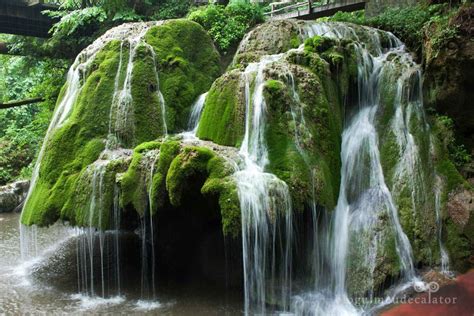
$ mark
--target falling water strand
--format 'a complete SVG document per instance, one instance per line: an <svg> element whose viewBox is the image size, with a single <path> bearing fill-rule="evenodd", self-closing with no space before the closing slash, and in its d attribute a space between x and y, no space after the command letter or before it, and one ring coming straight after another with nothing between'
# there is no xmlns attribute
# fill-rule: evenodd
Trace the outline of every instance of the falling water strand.
<svg viewBox="0 0 474 316"><path fill-rule="evenodd" d="M163 130L163 134L166 135L168 134L168 129L166 121L166 105L163 94L162 93L160 89L160 83L156 60L156 54L153 47L150 45L146 43L144 43L145 47L147 47L152 56L153 62L154 68L153 66L155 76L156 84L157 84L156 91L157 95L160 105L162 121Z"/></svg>
<svg viewBox="0 0 474 316"><path fill-rule="evenodd" d="M441 203L441 180L438 176L436 179L435 198L436 221L437 223L437 234L440 251L441 271L444 274L450 276L451 274L449 263L449 256L444 244L442 240L442 226Z"/></svg>
<svg viewBox="0 0 474 316"><path fill-rule="evenodd" d="M245 83L246 115L245 132L240 152L244 162L243 168L235 173L241 210L242 224L242 235L244 279L245 313L266 314L266 303L272 302L282 309L286 309L289 304L288 300L291 294L291 260L292 220L291 201L287 185L273 174L263 172L268 162L268 156L265 138L265 101L263 96L264 78L264 71L267 65L281 59L282 55L265 56L259 63L249 64L242 77ZM253 81L254 89L250 89Z"/></svg>
<svg viewBox="0 0 474 316"><path fill-rule="evenodd" d="M195 135L199 126L200 117L203 110L206 98L208 93L207 92L205 93L200 95L192 107L190 117L188 123L188 131L190 131Z"/></svg>
<svg viewBox="0 0 474 316"><path fill-rule="evenodd" d="M148 192L148 196L149 204L148 202L150 221L150 230L151 248L152 264L151 262L152 285L152 289L153 299L156 299L156 290L155 285L156 287L155 272L156 266L155 247L154 240L155 236L153 220L154 213L153 206L153 199L152 195L153 189L153 178L156 164L160 157L159 152L151 159L151 164L150 169L148 185L149 187Z"/></svg>
<svg viewBox="0 0 474 316"><path fill-rule="evenodd" d="M113 212L114 220L113 232L114 236L114 245L115 267L115 275L116 281L117 295L120 296L121 294L121 286L120 263L120 245L119 241L120 235L120 221L121 217L120 198L120 191L117 185L114 186Z"/></svg>

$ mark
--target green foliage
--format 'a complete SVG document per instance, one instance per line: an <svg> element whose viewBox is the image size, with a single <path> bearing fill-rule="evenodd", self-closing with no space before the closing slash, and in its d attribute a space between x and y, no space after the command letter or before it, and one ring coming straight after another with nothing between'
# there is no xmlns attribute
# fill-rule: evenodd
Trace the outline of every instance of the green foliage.
<svg viewBox="0 0 474 316"><path fill-rule="evenodd" d="M356 24L366 25L382 29L393 33L403 41L408 47L417 52L420 52L423 41L424 34L428 32L428 36L433 43L434 49L438 49L451 39L457 37L457 28L449 23L450 18L456 11L456 9L451 9L446 3L429 5L421 3L414 6L406 6L402 8L389 8L379 15L371 18L366 18L364 11L358 11L350 13L338 12L332 17L325 19L331 21L348 22Z"/></svg>
<svg viewBox="0 0 474 316"><path fill-rule="evenodd" d="M421 47L423 35L423 25L428 22L432 14L432 12L422 5L418 5L416 6L408 6L404 8L389 8L380 15L369 20L369 24L372 26L391 31L405 42L410 47L415 47L417 50Z"/></svg>
<svg viewBox="0 0 474 316"><path fill-rule="evenodd" d="M225 7L220 5L210 5L198 8L190 13L188 18L202 25L209 33L220 50L226 51L232 46L238 43L249 29L259 23L263 22L264 18L262 9L257 5L244 2L234 2Z"/></svg>
<svg viewBox="0 0 474 316"><path fill-rule="evenodd" d="M55 24L50 31L53 36L60 37L66 37L70 36L75 33L84 33L86 29L91 27L96 28L98 24L103 22L107 19L107 15L103 8L97 7L90 7L82 9L71 11L72 12L64 11L45 11L50 17L60 18L60 21Z"/></svg>
<svg viewBox="0 0 474 316"><path fill-rule="evenodd" d="M27 57L0 55L0 98L2 102L14 101L28 98L39 97L45 98L45 102L10 109L0 110L0 185L14 180L19 177L27 179L30 175L33 163L41 144L41 142L47 128L54 103L64 79L67 63L59 60L39 60Z"/></svg>
<svg viewBox="0 0 474 316"><path fill-rule="evenodd" d="M155 12L152 16L152 20L161 20L179 18L185 17L188 13L190 8L190 0L168 0L170 1L165 1L161 4L160 4Z"/></svg>
<svg viewBox="0 0 474 316"><path fill-rule="evenodd" d="M435 123L437 128L442 136L442 139L444 147L447 151L450 159L454 164L458 168L472 161L472 157L467 150L463 144L457 143L454 130L455 130L453 121L450 117L442 115L438 115L434 118L436 119Z"/></svg>
<svg viewBox="0 0 474 316"><path fill-rule="evenodd" d="M339 11L337 13L330 17L321 19L338 22L347 22L357 24L366 24L365 12L364 10L360 10L360 11L351 12L347 12Z"/></svg>

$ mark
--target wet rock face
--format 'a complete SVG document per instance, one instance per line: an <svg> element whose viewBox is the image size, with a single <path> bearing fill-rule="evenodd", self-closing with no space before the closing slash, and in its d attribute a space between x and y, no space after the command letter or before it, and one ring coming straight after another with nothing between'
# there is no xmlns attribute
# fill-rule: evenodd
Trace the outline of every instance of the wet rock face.
<svg viewBox="0 0 474 316"><path fill-rule="evenodd" d="M29 180L21 180L16 182L0 187L0 213L16 211L20 211L23 202L26 197L28 191L29 185Z"/></svg>
<svg viewBox="0 0 474 316"><path fill-rule="evenodd" d="M448 198L447 208L448 212L450 218L456 226L469 241L471 246L471 256L473 255L474 243L474 191L469 189L460 189L451 193Z"/></svg>
<svg viewBox="0 0 474 316"><path fill-rule="evenodd" d="M474 211L474 193L470 190L463 190L454 192L449 195L448 206L448 212L454 223L463 229L468 223L470 221Z"/></svg>
<svg viewBox="0 0 474 316"><path fill-rule="evenodd" d="M474 27L472 22L474 15L474 8L462 10L457 15L452 22L459 26L459 36L450 41L446 46L438 50L433 49L431 39L426 37L424 47L425 72L424 91L425 108L434 108L438 112L453 118L455 122L456 128L462 141L472 149L474 146L474 107L472 101L474 98L474 90L471 88L474 75L474 43L471 38L474 34Z"/></svg>
<svg viewBox="0 0 474 316"><path fill-rule="evenodd" d="M298 47L302 42L300 31L302 23L301 21L291 20L280 20L278 21L272 21L259 26L249 33L247 35L242 41L239 47L234 60L234 64L243 64L244 66L249 62L255 62L259 60L261 56L265 55L278 54L286 52L290 49Z"/></svg>

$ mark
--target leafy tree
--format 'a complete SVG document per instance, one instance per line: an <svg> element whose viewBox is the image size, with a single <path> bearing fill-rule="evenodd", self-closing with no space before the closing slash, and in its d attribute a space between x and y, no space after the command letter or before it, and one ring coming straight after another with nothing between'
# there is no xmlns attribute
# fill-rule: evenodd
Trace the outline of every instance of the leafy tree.
<svg viewBox="0 0 474 316"><path fill-rule="evenodd" d="M67 61L61 60L44 59L40 60L28 57L0 55L0 101L5 102L32 97L42 97L46 100L39 104L34 104L0 111L0 185L13 180L20 176L28 177L31 171L33 161L37 154L46 131L59 89L63 84L68 65Z"/></svg>
<svg viewBox="0 0 474 316"><path fill-rule="evenodd" d="M208 32L220 50L224 52L228 50L233 45L237 44L243 37L248 30L255 25L264 21L263 10L259 5L239 1L231 3L227 6L217 5L210 5L198 8L191 12L187 18L202 25Z"/></svg>

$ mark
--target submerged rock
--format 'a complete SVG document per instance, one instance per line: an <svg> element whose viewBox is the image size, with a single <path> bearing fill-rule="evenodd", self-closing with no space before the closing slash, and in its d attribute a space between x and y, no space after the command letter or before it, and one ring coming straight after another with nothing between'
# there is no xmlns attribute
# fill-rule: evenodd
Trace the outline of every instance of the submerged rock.
<svg viewBox="0 0 474 316"><path fill-rule="evenodd" d="M7 212L20 211L24 201L27 195L30 183L30 180L20 180L4 186L0 187L0 213Z"/></svg>

